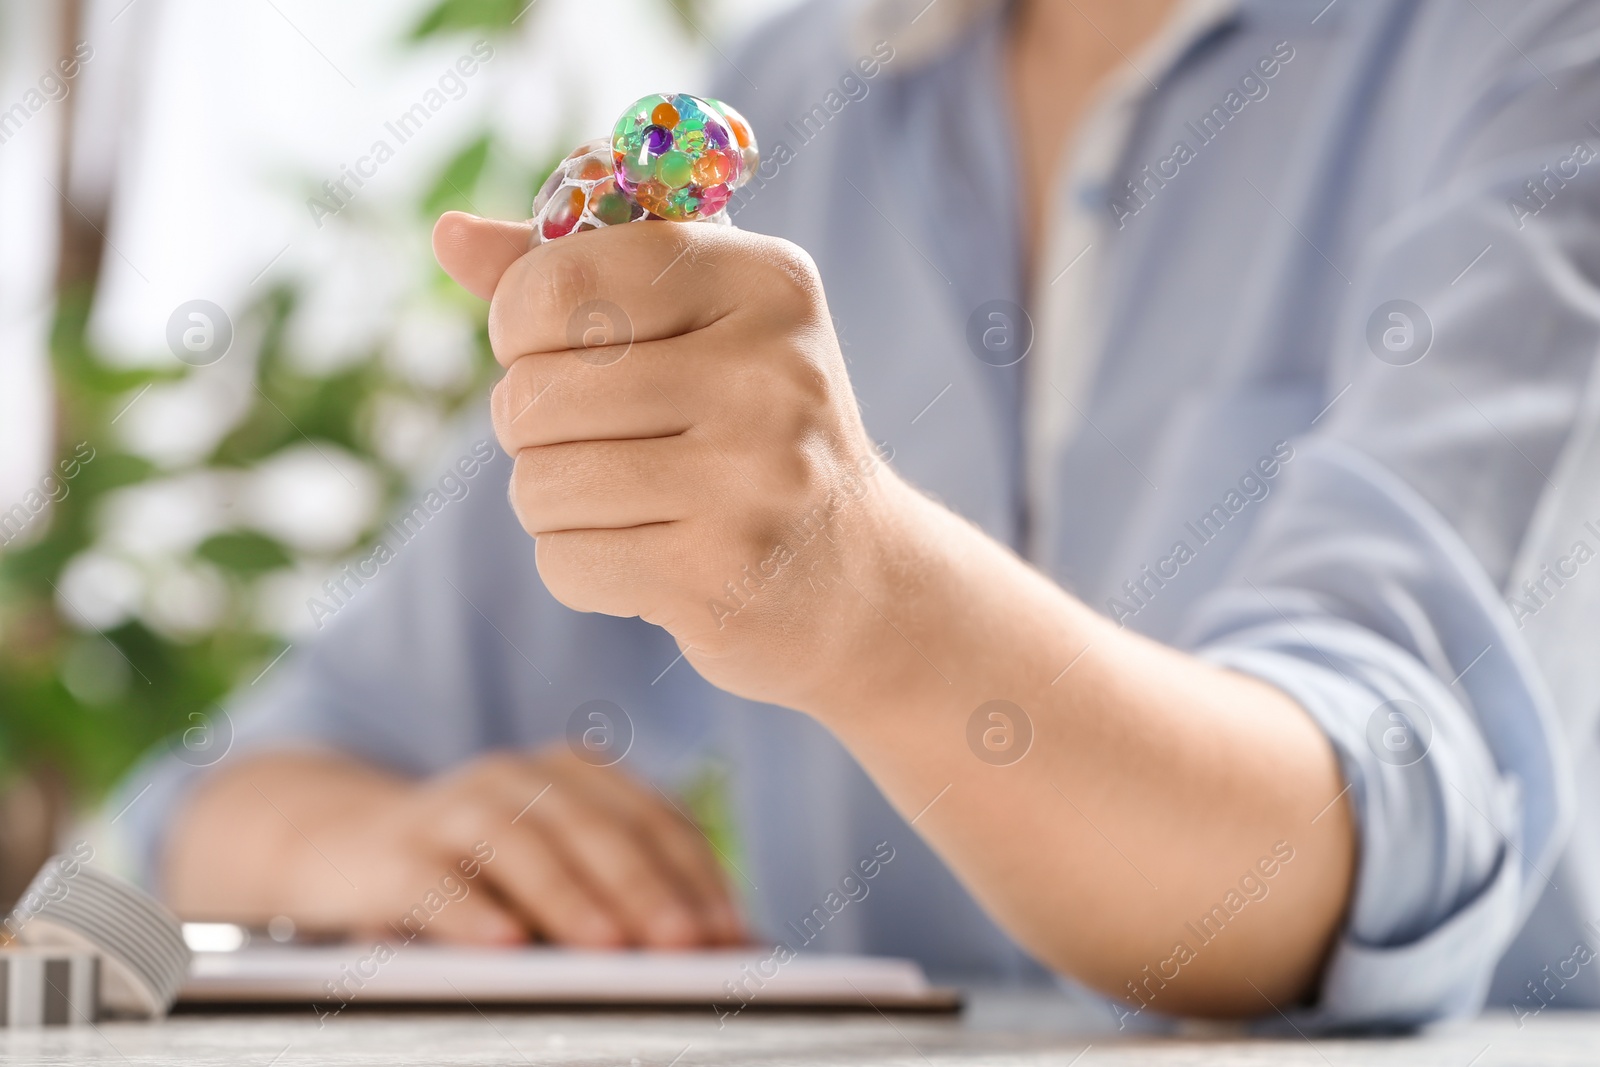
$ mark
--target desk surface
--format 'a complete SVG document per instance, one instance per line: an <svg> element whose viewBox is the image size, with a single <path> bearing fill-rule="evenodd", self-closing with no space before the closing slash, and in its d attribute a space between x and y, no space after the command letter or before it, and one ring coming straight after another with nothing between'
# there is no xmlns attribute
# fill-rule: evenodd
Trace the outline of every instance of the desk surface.
<svg viewBox="0 0 1600 1067"><path fill-rule="evenodd" d="M1600 1014L1546 1012L1519 1028L1511 1018L1500 1015L1406 1039L1253 1040L1226 1036L1173 1038L1133 1037L1105 1031L1104 1020L1042 998L978 993L964 1017L746 1014L719 1028L713 1014L520 1014L463 1012L425 1015L348 1013L319 1027L314 1015L179 1016L157 1024L113 1023L70 1029L0 1032L0 1064L217 1065L221 1067L308 1067L312 1065L501 1065L647 1067L836 1065L1076 1067L1196 1065L1463 1067L1595 1063L1600 1060Z"/></svg>

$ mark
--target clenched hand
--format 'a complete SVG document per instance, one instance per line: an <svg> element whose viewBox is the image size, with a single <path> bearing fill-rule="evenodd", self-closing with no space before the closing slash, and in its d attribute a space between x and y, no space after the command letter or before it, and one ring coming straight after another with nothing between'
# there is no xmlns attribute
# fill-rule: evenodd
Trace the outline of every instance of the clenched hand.
<svg viewBox="0 0 1600 1067"><path fill-rule="evenodd" d="M898 509L913 494L878 460L859 417L816 269L804 251L785 241L720 227L645 223L595 231L528 250L528 228L452 212L435 229L435 250L442 265L467 289L489 300L491 347L506 373L492 395L499 443L516 459L510 498L523 527L537 539L538 569L551 594L574 609L641 618L669 630L697 669L715 684L741 695L799 706L821 677L845 660L863 626L880 624L871 608Z"/></svg>

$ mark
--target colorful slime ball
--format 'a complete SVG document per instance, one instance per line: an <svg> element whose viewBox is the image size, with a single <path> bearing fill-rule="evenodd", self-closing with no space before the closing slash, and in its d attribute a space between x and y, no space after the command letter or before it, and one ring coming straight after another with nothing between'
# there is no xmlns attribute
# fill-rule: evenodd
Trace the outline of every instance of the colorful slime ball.
<svg viewBox="0 0 1600 1067"><path fill-rule="evenodd" d="M741 141L733 120L722 106L687 94L653 94L637 100L625 110L613 128L611 143L617 186L653 216L673 221L694 221L712 216L723 209L747 172L744 144L755 144L747 123L739 116L736 121L747 132Z"/></svg>
<svg viewBox="0 0 1600 1067"><path fill-rule="evenodd" d="M630 196L620 189L614 172L611 147L608 141L598 139L582 145L566 157L541 187L533 205L534 243L541 243L577 232L634 221L644 216L644 209Z"/></svg>
<svg viewBox="0 0 1600 1067"><path fill-rule="evenodd" d="M674 94L647 97L631 106L617 125L618 137L631 142L633 155L620 154L614 140L594 140L578 147L559 164L540 189L533 206L535 245L577 232L651 218L733 225L726 207L732 191L751 180L760 161L752 126L739 112L722 102Z"/></svg>

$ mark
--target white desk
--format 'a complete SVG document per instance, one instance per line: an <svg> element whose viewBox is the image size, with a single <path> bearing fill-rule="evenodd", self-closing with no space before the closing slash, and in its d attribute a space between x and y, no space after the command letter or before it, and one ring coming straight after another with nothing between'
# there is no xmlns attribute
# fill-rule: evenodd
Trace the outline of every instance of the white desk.
<svg viewBox="0 0 1600 1067"><path fill-rule="evenodd" d="M158 1024L110 1023L93 1028L0 1032L0 1064L215 1065L219 1067L306 1067L310 1065L509 1065L625 1067L788 1067L792 1065L891 1065L898 1067L1070 1067L1196 1065L1462 1067L1600 1063L1600 1014L1543 1014L1520 1029L1506 1016L1492 1017L1415 1038L1259 1041L1229 1037L1139 1038L1105 1032L1104 1023L1045 999L978 994L964 1017L770 1014L745 1014L720 1029L710 1011L669 1014L520 1014L464 1012L426 1015L347 1013L319 1028L314 1015L179 1016Z"/></svg>

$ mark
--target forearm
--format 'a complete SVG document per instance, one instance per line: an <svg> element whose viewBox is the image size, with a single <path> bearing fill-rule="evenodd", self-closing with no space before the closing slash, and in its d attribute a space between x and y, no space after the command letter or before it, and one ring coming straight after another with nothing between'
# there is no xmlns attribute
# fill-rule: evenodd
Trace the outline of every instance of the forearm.
<svg viewBox="0 0 1600 1067"><path fill-rule="evenodd" d="M1043 960L1112 991L1171 955L1180 933L1284 841L1297 858L1273 874L1270 897L1240 912L1163 995L1175 1011L1263 1012L1250 981L1279 1001L1307 991L1341 915L1350 882L1352 839L1333 750L1299 707L1275 690L1119 632L877 463L838 346L816 267L797 246L719 227L611 227L527 251L526 228L446 215L435 234L442 264L473 291L491 299L491 344L506 372L492 406L498 441L516 459L509 498L523 528L537 539L538 570L549 594L575 610L638 617L667 629L701 676L730 693L805 710L833 728L993 914ZM1028 710L1037 731L1032 752L1012 767L989 766L966 747L967 720L982 703L1006 698ZM597 299L624 300L634 332L627 358L604 363L577 357L563 326L572 308Z"/></svg>
<svg viewBox="0 0 1600 1067"><path fill-rule="evenodd" d="M350 758L329 753L287 752L256 756L218 770L188 801L174 824L164 859L165 886L170 903L184 918L260 922L279 914L291 914L304 926L337 928L350 909L347 900L356 890L341 873L338 857L349 849L351 834L378 806L404 793L406 783Z"/></svg>
<svg viewBox="0 0 1600 1067"><path fill-rule="evenodd" d="M893 801L1012 935L1047 963L1116 995L1160 970L1158 1006L1165 1011L1255 1014L1308 992L1345 907L1354 859L1353 832L1332 747L1302 710L1278 690L1117 629L968 524L890 477L877 490L908 498L872 512L896 528L874 532L873 543L893 546L894 557L876 563L877 582L858 576L863 607L853 658L805 708L836 732ZM1021 707L1032 725L1031 749L1009 766L984 761L969 744L969 720L980 706L999 698ZM1222 935L1204 943L1200 920L1252 871L1268 894L1231 916ZM1256 865L1283 842L1294 857L1265 879ZM1181 940L1195 958L1168 964Z"/></svg>

